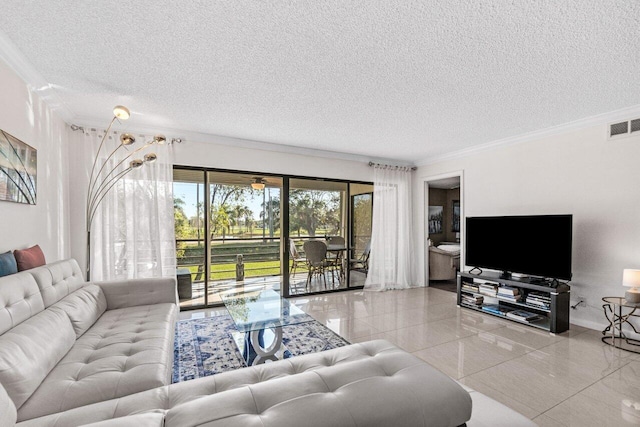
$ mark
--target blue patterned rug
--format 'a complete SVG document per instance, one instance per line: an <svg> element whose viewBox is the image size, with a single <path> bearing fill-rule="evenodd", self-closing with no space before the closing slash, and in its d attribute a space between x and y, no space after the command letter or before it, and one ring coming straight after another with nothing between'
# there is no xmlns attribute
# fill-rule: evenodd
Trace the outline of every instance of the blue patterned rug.
<svg viewBox="0 0 640 427"><path fill-rule="evenodd" d="M177 322L174 348L173 383L199 378L245 367L245 363L231 334L237 330L232 319L227 313L219 316L201 319L186 320ZM283 326L283 342L287 349L286 357L290 357L323 351L350 344L346 340L312 318L309 315L305 323Z"/></svg>

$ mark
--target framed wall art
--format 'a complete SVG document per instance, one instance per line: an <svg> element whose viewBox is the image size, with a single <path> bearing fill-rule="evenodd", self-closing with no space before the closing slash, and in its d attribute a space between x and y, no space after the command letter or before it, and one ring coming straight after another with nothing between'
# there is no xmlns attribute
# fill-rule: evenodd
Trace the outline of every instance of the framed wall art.
<svg viewBox="0 0 640 427"><path fill-rule="evenodd" d="M36 182L37 168L37 150L4 131L0 129L0 200L35 205L37 188Z"/></svg>
<svg viewBox="0 0 640 427"><path fill-rule="evenodd" d="M443 213L443 206L428 206L428 230L429 234L435 234L442 233Z"/></svg>
<svg viewBox="0 0 640 427"><path fill-rule="evenodd" d="M453 200L452 205L452 232L460 232L460 201L458 200Z"/></svg>

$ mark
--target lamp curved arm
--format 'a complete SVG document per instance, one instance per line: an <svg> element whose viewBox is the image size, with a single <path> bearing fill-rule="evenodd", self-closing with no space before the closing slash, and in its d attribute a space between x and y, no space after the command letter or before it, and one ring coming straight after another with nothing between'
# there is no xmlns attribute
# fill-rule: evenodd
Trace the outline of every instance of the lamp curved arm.
<svg viewBox="0 0 640 427"><path fill-rule="evenodd" d="M90 203L98 197L98 196L111 181L110 176L128 159L135 154L144 149L154 144L155 139L150 142L147 142L141 147L133 151L116 164L104 177L102 182L98 185L97 189L92 189L88 196L87 205L87 217L91 210ZM112 154L119 148L123 145L119 145L116 149ZM104 166L109 159L108 158L105 162ZM93 184L97 184L98 180Z"/></svg>
<svg viewBox="0 0 640 427"><path fill-rule="evenodd" d="M118 150L124 145L119 144L109 155L103 163L101 167L98 171L95 177L95 180L90 184L89 189L89 195L94 194L95 187L98 182L100 175L109 161ZM106 178L116 169L114 168L111 172L104 177L106 181ZM96 156L96 162L98 157L99 153ZM104 183L104 179L103 181L102 183Z"/></svg>
<svg viewBox="0 0 640 427"><path fill-rule="evenodd" d="M128 159L135 154L147 148L152 145L153 145L155 140L146 143L142 146L138 148L130 153L125 157L119 161L107 175L105 175L103 183L101 185L105 184L104 183L111 174ZM108 159L104 162L106 166L106 163L109 159ZM122 146L121 144L118 148Z"/></svg>
<svg viewBox="0 0 640 427"><path fill-rule="evenodd" d="M97 152L92 166L89 183L88 187L87 198L87 203L91 196L92 189L94 185L94 174L97 162L98 162L99 155L106 139L112 126L114 122L118 117L114 115L102 139ZM97 176L95 178L97 181Z"/></svg>
<svg viewBox="0 0 640 427"><path fill-rule="evenodd" d="M91 226L98 207L104 198L115 184L123 177L127 174L133 170L133 167L128 167L113 177L108 181L108 187L105 186L103 193L97 192L94 197L90 202L89 214L87 217L87 231L91 231Z"/></svg>

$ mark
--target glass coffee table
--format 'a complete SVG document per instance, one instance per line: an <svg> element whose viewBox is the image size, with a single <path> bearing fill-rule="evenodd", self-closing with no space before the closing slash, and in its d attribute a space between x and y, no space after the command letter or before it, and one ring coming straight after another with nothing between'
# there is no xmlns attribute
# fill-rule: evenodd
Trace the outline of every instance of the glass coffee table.
<svg viewBox="0 0 640 427"><path fill-rule="evenodd" d="M249 366L282 359L292 356L283 344L282 326L284 326L309 322L313 319L296 306L292 305L272 289L238 294L230 294L222 296L223 303L235 323L237 331L232 333L234 340L248 367Z"/></svg>

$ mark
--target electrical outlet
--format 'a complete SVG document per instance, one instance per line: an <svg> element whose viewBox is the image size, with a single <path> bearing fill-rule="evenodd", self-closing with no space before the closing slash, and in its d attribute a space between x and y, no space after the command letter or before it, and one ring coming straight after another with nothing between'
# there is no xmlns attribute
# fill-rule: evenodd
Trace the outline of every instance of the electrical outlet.
<svg viewBox="0 0 640 427"><path fill-rule="evenodd" d="M587 307L587 298L584 296L576 295L575 298L575 300L579 307Z"/></svg>

